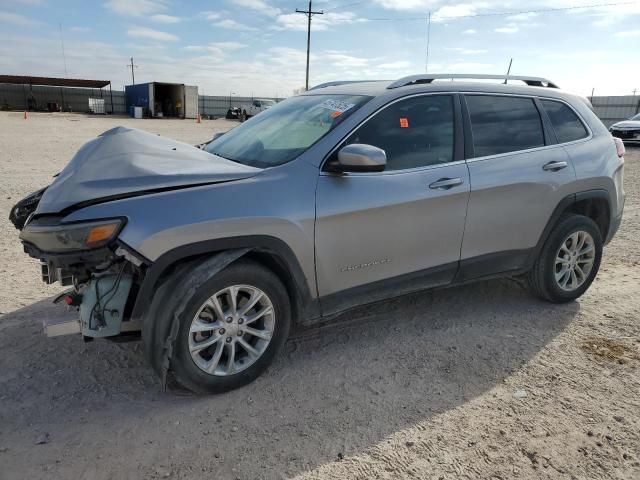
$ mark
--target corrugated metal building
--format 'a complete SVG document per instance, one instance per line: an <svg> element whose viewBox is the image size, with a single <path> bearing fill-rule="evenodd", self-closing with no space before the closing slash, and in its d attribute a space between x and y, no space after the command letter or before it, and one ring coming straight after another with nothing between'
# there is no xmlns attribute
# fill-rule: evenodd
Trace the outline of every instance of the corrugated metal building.
<svg viewBox="0 0 640 480"><path fill-rule="evenodd" d="M8 75L0 75L0 108L5 110L18 109L32 111L68 111L89 112L90 104L95 105L99 103L104 105L101 114L105 112L107 106L109 112L114 110L110 81L102 80L94 80ZM101 102L89 102L90 98ZM108 86L110 90L103 90Z"/></svg>
<svg viewBox="0 0 640 480"><path fill-rule="evenodd" d="M627 119L636 114L640 113L640 96L631 95L627 96L595 96L590 98L596 114L607 127L621 120Z"/></svg>

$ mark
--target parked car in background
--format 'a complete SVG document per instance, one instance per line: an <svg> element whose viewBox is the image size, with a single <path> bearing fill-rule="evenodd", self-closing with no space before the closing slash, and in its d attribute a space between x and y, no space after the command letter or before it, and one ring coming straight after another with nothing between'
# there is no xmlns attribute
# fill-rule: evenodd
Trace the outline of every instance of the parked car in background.
<svg viewBox="0 0 640 480"><path fill-rule="evenodd" d="M610 126L609 130L613 136L620 138L625 141L636 141L640 142L640 114L637 114L624 121L618 122Z"/></svg>
<svg viewBox="0 0 640 480"><path fill-rule="evenodd" d="M265 99L255 99L250 103L240 104L240 121L244 122L246 120L270 108L276 104L275 100Z"/></svg>
<svg viewBox="0 0 640 480"><path fill-rule="evenodd" d="M91 338L115 337L140 329L146 358L159 376L198 392L222 392L250 383L266 369L285 342L292 323L311 325L357 306L418 291L501 276L523 276L534 294L555 304L573 301L587 291L599 269L604 245L613 238L621 222L625 198L623 187L624 146L619 138L613 138L583 98L564 92L547 80L532 77L472 76L501 83L437 81L468 76L423 74L401 78L394 82L333 82L288 99L199 148L123 126L107 131L81 148L52 184L19 202L10 212L26 253L42 262L43 280L70 286L63 301L79 308L80 322L69 322L69 330Z"/></svg>

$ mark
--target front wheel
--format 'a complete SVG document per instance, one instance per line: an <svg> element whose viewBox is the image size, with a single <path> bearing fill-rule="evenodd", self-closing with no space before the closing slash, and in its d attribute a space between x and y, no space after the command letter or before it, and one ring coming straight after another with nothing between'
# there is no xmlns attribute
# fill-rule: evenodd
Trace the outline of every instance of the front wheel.
<svg viewBox="0 0 640 480"><path fill-rule="evenodd" d="M171 316L177 314L180 323L175 345L175 353L171 361L171 370L176 381L183 386L195 392L220 393L246 385L263 373L283 346L289 331L291 314L288 295L278 277L269 270L258 264L248 261L241 260L232 264L200 285L186 302L185 308L178 312L169 307Z"/></svg>
<svg viewBox="0 0 640 480"><path fill-rule="evenodd" d="M594 280L600 265L603 248L603 242L600 230L593 220L587 217L575 214L562 217L550 234L542 249L538 258L528 276L528 281L532 292L544 299L558 303L564 303L574 300L584 294Z"/></svg>

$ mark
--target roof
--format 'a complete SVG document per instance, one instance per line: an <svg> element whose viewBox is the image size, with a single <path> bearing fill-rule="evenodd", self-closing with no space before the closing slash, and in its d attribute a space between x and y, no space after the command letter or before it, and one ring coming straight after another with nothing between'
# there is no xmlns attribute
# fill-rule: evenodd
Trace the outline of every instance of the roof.
<svg viewBox="0 0 640 480"><path fill-rule="evenodd" d="M551 81L552 87L535 85L539 81L548 82L547 80L534 77L510 77L502 76L441 74L440 75L420 75L405 77L392 83L387 80L352 82L346 81L342 82L338 81L319 85L309 90L305 95L356 95L383 96L393 98L408 94L430 92L470 92L516 94L543 96L555 98L562 98L570 93L557 88ZM516 80L525 79L531 81L534 85L525 85L514 83L475 81L467 79L474 78L485 80L493 77L502 79L506 78ZM457 81L430 81L431 79L442 80L453 77ZM415 81L415 78L421 79L428 76L427 81ZM527 83L523 81L517 83Z"/></svg>
<svg viewBox="0 0 640 480"><path fill-rule="evenodd" d="M68 87L95 88L102 88L110 84L110 81L106 80L71 79L67 78L41 77L28 76L10 75L0 75L0 83L14 84L37 85L51 86Z"/></svg>

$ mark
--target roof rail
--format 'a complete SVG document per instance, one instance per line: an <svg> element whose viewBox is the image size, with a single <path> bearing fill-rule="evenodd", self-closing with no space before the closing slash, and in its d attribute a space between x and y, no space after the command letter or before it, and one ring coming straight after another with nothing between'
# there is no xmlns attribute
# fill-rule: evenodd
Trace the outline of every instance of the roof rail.
<svg viewBox="0 0 640 480"><path fill-rule="evenodd" d="M444 79L474 79L505 80L518 80L523 82L530 86L535 86L553 88L559 88L556 84L544 78L537 77L502 75L479 74L420 74L403 77L397 80L386 87L392 89L410 85L421 84L430 84L433 80Z"/></svg>
<svg viewBox="0 0 640 480"><path fill-rule="evenodd" d="M361 83L376 82L387 81L389 80L353 80L351 81L333 81L320 84L316 85L309 89L309 91L327 87L344 85L348 84Z"/></svg>

